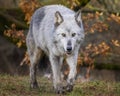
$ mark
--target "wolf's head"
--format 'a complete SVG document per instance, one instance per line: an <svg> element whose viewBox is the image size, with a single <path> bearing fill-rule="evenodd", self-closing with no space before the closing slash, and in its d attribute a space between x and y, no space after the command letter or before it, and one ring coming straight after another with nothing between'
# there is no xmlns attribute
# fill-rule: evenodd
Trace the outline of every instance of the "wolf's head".
<svg viewBox="0 0 120 96"><path fill-rule="evenodd" d="M55 30L54 34L55 32L54 39L55 37L55 42L60 49L61 50L63 51L68 55L72 54L75 50L75 49L79 47L81 42L83 41L84 37L84 31L82 22L81 17L81 13L80 11L74 14L66 15L62 15L58 10L55 14Z"/></svg>

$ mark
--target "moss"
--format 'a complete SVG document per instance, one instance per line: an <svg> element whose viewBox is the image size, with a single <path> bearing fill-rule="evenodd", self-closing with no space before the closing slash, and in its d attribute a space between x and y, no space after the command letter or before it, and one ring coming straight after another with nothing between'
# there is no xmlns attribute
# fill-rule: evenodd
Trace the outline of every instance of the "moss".
<svg viewBox="0 0 120 96"><path fill-rule="evenodd" d="M29 76L11 76L6 74L2 74L1 76L0 74L0 96L120 96L120 82L112 82L100 81L96 80L98 81L93 81L81 83L77 82L76 83L74 87L74 90L72 92L68 93L67 93L64 95L56 95L54 92L52 85L52 81L47 79L47 78L42 77L38 77L38 81L40 85L40 88L38 90L29 89Z"/></svg>

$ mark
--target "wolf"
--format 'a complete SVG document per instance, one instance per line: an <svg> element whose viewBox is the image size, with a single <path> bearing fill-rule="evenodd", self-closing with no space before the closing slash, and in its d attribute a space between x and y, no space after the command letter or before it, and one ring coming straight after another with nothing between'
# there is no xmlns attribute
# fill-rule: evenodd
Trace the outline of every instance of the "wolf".
<svg viewBox="0 0 120 96"><path fill-rule="evenodd" d="M62 93L66 91L72 91L73 89L73 87L76 76L77 71L76 70L77 60L80 47L80 46L84 39L84 30L82 21L81 16L81 11L75 12L72 10L64 6L60 5L48 5L41 8L37 9L33 15L30 23L29 32L28 32L26 40L27 50L30 60L30 84L31 88L37 88L38 86L38 84L36 78L36 67L39 62L39 61L44 54L46 54L49 58L49 62L50 60L53 76L53 84L54 88L57 93ZM68 77L66 81L67 81L66 86L63 86L61 80L62 80L61 75L61 67L63 63L65 57L70 69Z"/></svg>

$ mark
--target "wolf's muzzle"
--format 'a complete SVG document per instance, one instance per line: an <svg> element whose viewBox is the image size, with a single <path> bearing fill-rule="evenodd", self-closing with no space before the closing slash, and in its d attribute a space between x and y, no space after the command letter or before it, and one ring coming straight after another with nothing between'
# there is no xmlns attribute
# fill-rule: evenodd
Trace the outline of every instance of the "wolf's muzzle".
<svg viewBox="0 0 120 96"><path fill-rule="evenodd" d="M67 46L66 50L66 54L69 55L72 53L72 47L71 46Z"/></svg>
<svg viewBox="0 0 120 96"><path fill-rule="evenodd" d="M72 45L70 39L67 44L67 49L66 47L67 54L71 54L72 52Z"/></svg>

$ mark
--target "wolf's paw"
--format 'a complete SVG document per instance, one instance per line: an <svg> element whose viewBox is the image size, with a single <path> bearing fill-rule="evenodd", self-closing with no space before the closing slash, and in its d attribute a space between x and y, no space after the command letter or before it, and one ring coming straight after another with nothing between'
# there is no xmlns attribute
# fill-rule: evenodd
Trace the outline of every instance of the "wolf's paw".
<svg viewBox="0 0 120 96"><path fill-rule="evenodd" d="M73 85L68 84L65 88L67 92L71 92L73 89Z"/></svg>
<svg viewBox="0 0 120 96"><path fill-rule="evenodd" d="M60 94L65 94L65 88L62 86L57 86L55 89L55 93Z"/></svg>
<svg viewBox="0 0 120 96"><path fill-rule="evenodd" d="M30 88L36 89L40 88L39 87L37 82L32 83L30 84Z"/></svg>

